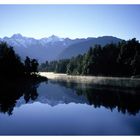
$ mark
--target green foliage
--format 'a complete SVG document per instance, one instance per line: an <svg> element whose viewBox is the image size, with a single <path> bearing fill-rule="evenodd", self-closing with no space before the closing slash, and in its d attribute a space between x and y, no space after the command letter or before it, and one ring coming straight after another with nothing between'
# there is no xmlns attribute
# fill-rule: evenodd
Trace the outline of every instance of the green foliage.
<svg viewBox="0 0 140 140"><path fill-rule="evenodd" d="M74 56L70 61L67 66L67 71L66 72L67 74L71 74L78 75L82 73L82 66L83 56L82 55L78 55L75 60Z"/></svg>
<svg viewBox="0 0 140 140"><path fill-rule="evenodd" d="M133 75L140 75L140 44L135 38L127 41L123 41L117 44L110 43L102 47L99 45L95 45L93 48L91 47L88 52L83 55L79 55L68 60L68 59L61 60L57 61L53 61L46 65L46 68L48 68L48 71L52 71L61 73L65 73L75 75L91 75L110 76L114 76L129 77ZM45 67L45 64L42 64L43 67Z"/></svg>
<svg viewBox="0 0 140 140"><path fill-rule="evenodd" d="M44 71L46 71L51 72L51 71L59 73L66 73L67 69L67 66L69 62L69 59L63 59L65 60L53 61L50 62L46 61L46 62L41 64L39 68L39 70Z"/></svg>

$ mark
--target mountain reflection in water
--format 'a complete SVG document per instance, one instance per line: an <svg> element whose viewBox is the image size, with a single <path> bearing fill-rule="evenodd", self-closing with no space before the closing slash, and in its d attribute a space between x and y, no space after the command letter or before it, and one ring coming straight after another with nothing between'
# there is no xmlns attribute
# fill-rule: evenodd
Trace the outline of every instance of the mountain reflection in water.
<svg viewBox="0 0 140 140"><path fill-rule="evenodd" d="M139 112L140 108L140 90L126 89L122 89L110 87L105 87L89 85L81 84L68 83L64 82L59 82L59 84L60 85L74 90L78 96L83 96L88 100L87 104L95 106L93 107L95 108L103 106L111 110L111 111L116 108L117 108L118 112L120 112L124 114L127 113L132 115L136 115ZM57 82L52 82L57 84L58 84Z"/></svg>
<svg viewBox="0 0 140 140"><path fill-rule="evenodd" d="M96 87L89 85L81 84L77 84L62 82L56 82L52 81L47 83L31 83L23 81L22 82L16 83L5 83L1 82L0 85L0 112L3 113L8 113L9 115L13 115L12 114L14 107L17 107L23 104L35 102L39 102L44 104L48 104L52 106L55 106L59 104L63 104L76 103L91 105L95 108L99 108L102 106L112 111L113 109L117 108L118 112L120 112L124 114L128 114L135 115L139 112L140 108L140 94L139 90L123 90L110 88ZM23 101L21 101L21 97Z"/></svg>

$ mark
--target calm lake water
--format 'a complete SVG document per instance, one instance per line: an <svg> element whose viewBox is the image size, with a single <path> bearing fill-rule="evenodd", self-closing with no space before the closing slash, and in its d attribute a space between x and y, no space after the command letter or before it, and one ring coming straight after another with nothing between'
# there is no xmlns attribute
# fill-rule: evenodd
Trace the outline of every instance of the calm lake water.
<svg viewBox="0 0 140 140"><path fill-rule="evenodd" d="M47 83L43 82L39 84L31 85L22 84L25 86L18 85L17 84L15 88L11 85L7 87L1 86L0 91L0 135L140 135L140 92L131 90L124 90L108 88L95 87L88 85L83 84L61 83L48 81Z"/></svg>

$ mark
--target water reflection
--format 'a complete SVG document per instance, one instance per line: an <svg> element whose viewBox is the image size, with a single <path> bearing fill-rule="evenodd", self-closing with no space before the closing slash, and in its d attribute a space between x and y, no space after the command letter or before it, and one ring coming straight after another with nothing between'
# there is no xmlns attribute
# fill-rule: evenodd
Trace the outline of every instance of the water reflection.
<svg viewBox="0 0 140 140"><path fill-rule="evenodd" d="M5 81L0 81L0 112L2 113L6 113L10 115L12 115L13 110L16 105L18 99L22 96L23 96L26 103L30 102L28 101L30 100L34 100L38 97L37 88L39 84L37 83L32 83L25 81L13 82L7 81L9 82Z"/></svg>
<svg viewBox="0 0 140 140"><path fill-rule="evenodd" d="M139 90L130 90L132 89L126 90L116 89L112 88L94 87L90 85L81 84L77 84L62 82L56 82L52 81L48 83L32 83L25 81L21 81L14 83L0 82L0 112L2 113L6 113L10 115L12 115L13 110L15 106L20 106L21 104L25 104L31 102L39 102L44 104L48 104L52 106L55 106L59 104L67 104L72 103L79 104L77 103L90 105L95 108L99 108L102 106L112 111L115 109L124 114L128 114L135 115L140 111L140 95ZM20 102L21 98L21 96L23 101L25 102Z"/></svg>
<svg viewBox="0 0 140 140"><path fill-rule="evenodd" d="M124 114L127 113L132 115L136 115L140 110L140 92L139 90L127 89L123 89L113 88L109 87L109 88L93 86L93 85L78 84L63 82L53 82L55 81L51 82L54 84L58 84L67 88L73 89L73 90L77 92L75 93L79 96L83 96L88 100L88 104L91 105L93 105L95 108L103 106L111 110L111 111L116 108L117 108L118 112L120 112Z"/></svg>
<svg viewBox="0 0 140 140"><path fill-rule="evenodd" d="M139 123L140 113L138 113L140 109L140 95L138 90L121 90L121 89L94 87L90 85L81 84L65 83L58 82L38 83L32 83L25 81L20 81L15 83L9 82L1 82L0 85L0 135L140 135L140 128Z"/></svg>

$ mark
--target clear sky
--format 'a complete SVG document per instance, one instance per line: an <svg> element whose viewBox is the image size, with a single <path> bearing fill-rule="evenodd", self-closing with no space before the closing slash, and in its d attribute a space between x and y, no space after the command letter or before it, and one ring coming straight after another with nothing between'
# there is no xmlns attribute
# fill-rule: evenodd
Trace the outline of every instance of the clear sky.
<svg viewBox="0 0 140 140"><path fill-rule="evenodd" d="M53 34L61 37L80 38L104 36L104 35L115 36L124 39L129 39L135 37L140 40L140 5L0 5L0 37L10 36L16 33L20 33L25 36L37 38L47 37Z"/></svg>

